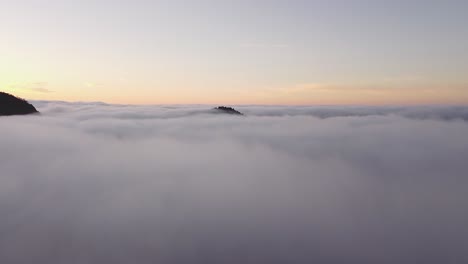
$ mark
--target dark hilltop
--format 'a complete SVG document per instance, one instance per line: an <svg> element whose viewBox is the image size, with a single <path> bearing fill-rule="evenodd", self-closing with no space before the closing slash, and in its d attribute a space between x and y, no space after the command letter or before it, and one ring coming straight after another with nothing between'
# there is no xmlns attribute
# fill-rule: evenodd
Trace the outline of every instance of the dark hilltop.
<svg viewBox="0 0 468 264"><path fill-rule="evenodd" d="M212 109L219 113L222 113L234 115L244 115L244 114L238 111L231 107L221 106L219 106Z"/></svg>
<svg viewBox="0 0 468 264"><path fill-rule="evenodd" d="M29 103L25 100L4 92L0 92L0 116L23 115L38 113L39 113L33 105Z"/></svg>

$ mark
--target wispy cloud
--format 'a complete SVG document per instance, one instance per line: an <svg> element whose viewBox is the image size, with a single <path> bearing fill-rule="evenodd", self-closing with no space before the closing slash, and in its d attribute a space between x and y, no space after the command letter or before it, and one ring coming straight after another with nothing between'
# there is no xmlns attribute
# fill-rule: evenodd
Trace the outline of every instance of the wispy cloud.
<svg viewBox="0 0 468 264"><path fill-rule="evenodd" d="M48 84L47 82L26 82L22 83L16 83L9 85L9 88L16 89L27 90L40 93L50 93L55 92L47 88Z"/></svg>
<svg viewBox="0 0 468 264"><path fill-rule="evenodd" d="M50 93L55 91L53 91L43 87L39 87L37 88L33 88L29 89L29 90L42 93Z"/></svg>
<svg viewBox="0 0 468 264"><path fill-rule="evenodd" d="M288 48L289 46L288 44L280 43L263 43L251 42L253 43L247 42L249 43L244 43L240 44L240 47L245 48Z"/></svg>
<svg viewBox="0 0 468 264"><path fill-rule="evenodd" d="M371 82L353 83L301 83L285 87L274 88L270 89L279 93L288 94L319 93L346 93L350 92L357 93L371 93L376 94L393 92L401 92L403 93L408 92L408 88L421 93L429 92L433 92L436 86L433 84L423 82L424 78L405 78L385 78L380 81ZM459 89L466 86L458 85L450 85L450 87L446 87L446 90L453 89Z"/></svg>
<svg viewBox="0 0 468 264"><path fill-rule="evenodd" d="M89 82L84 82L83 85L88 88L99 88L103 86L103 85L99 83Z"/></svg>

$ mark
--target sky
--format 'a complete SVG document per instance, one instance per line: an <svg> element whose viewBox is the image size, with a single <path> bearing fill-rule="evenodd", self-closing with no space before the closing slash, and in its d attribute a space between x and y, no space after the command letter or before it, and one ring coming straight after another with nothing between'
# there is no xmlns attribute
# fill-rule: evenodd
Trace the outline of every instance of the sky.
<svg viewBox="0 0 468 264"><path fill-rule="evenodd" d="M48 263L52 264L73 263L125 264L182 263L314 263L413 264L468 263L468 162L468 107L450 106L386 107L364 106L238 106L245 116L216 114L207 106L144 106L46 101L32 101L42 115L0 117L0 263Z"/></svg>
<svg viewBox="0 0 468 264"><path fill-rule="evenodd" d="M33 100L98 101L125 104L215 104L344 105L468 104L468 15L468 2L452 0L443 1L321 0L268 0L246 1L202 0L196 1L88 0L78 1L0 0L0 90Z"/></svg>

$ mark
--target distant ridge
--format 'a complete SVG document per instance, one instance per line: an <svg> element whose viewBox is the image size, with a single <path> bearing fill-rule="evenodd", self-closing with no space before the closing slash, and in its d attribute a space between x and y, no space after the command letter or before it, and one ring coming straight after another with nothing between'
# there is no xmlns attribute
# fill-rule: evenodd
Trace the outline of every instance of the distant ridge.
<svg viewBox="0 0 468 264"><path fill-rule="evenodd" d="M234 115L244 115L244 114L238 111L231 107L222 106L219 106L214 108L214 110L215 110L222 113Z"/></svg>
<svg viewBox="0 0 468 264"><path fill-rule="evenodd" d="M39 113L36 108L25 100L4 92L0 92L0 116L23 115L38 113Z"/></svg>

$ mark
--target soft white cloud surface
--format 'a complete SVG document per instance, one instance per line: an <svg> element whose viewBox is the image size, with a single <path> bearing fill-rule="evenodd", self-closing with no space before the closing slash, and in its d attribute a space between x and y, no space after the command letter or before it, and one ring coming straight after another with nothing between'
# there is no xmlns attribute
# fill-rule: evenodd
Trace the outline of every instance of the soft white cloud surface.
<svg viewBox="0 0 468 264"><path fill-rule="evenodd" d="M86 103L43 102L34 102L42 115L0 118L0 263L322 263L468 263L468 138L467 107L380 107L270 107L248 106L237 107L247 116L214 115L209 106L129 106Z"/></svg>

